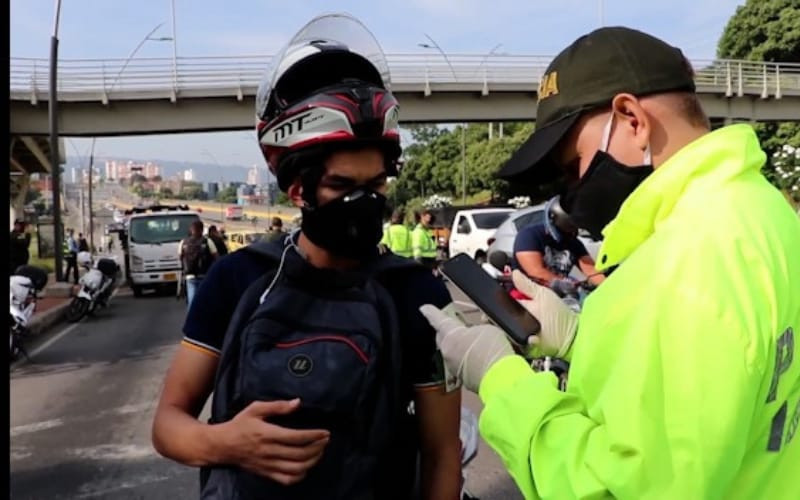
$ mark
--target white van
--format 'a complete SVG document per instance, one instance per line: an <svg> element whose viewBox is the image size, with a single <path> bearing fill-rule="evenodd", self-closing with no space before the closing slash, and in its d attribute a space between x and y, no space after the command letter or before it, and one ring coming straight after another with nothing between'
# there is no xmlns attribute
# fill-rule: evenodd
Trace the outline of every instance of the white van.
<svg viewBox="0 0 800 500"><path fill-rule="evenodd" d="M124 235L120 235L124 243L126 271L130 286L135 296L140 297L144 288L166 288L175 293L180 279L182 268L178 252L180 241L188 236L191 223L200 218L198 212L191 210L186 206L160 206L132 209L126 218Z"/></svg>
<svg viewBox="0 0 800 500"><path fill-rule="evenodd" d="M449 253L451 257L461 253L465 253L480 263L485 262L488 248L490 241L496 230L508 217L515 210L511 208L479 208L458 211L454 217L449 240Z"/></svg>

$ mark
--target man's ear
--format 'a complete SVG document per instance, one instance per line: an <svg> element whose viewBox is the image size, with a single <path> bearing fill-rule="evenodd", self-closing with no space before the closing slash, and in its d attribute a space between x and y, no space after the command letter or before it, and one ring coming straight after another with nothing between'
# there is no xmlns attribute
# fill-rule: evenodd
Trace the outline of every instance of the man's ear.
<svg viewBox="0 0 800 500"><path fill-rule="evenodd" d="M652 124L648 115L637 98L630 94L625 93L616 95L612 101L612 112L615 113L615 128L621 129L622 133L632 141L640 150L644 151L649 143L652 129Z"/></svg>
<svg viewBox="0 0 800 500"><path fill-rule="evenodd" d="M292 183L287 190L287 194L289 198L296 207L301 208L305 206L306 204L302 197L303 191L302 181L298 176Z"/></svg>

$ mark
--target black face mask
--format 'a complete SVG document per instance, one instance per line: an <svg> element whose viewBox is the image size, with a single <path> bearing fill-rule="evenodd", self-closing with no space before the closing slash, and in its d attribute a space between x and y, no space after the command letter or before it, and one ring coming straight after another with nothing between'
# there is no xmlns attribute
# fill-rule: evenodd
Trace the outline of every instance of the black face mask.
<svg viewBox="0 0 800 500"><path fill-rule="evenodd" d="M382 235L382 216L387 201L385 196L365 188L358 188L345 195L320 206L308 206L303 208L301 228L304 234L315 244L340 257L356 259L366 258L377 254L377 245Z"/></svg>
<svg viewBox="0 0 800 500"><path fill-rule="evenodd" d="M607 153L603 151L597 151L583 177L573 186L569 188L564 198L564 208L569 214L573 222L579 227L587 230L597 240L602 239L602 229L615 218L621 206L625 200L653 170L653 165L644 165L637 167L631 167L617 161Z"/></svg>

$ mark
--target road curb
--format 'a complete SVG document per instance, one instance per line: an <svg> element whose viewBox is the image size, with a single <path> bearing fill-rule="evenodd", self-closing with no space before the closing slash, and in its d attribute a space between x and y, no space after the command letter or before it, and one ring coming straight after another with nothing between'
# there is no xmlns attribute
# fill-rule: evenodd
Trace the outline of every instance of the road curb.
<svg viewBox="0 0 800 500"><path fill-rule="evenodd" d="M72 300L68 300L68 301L53 307L33 317L27 326L28 334L32 337L41 335L53 327L65 321L66 312Z"/></svg>

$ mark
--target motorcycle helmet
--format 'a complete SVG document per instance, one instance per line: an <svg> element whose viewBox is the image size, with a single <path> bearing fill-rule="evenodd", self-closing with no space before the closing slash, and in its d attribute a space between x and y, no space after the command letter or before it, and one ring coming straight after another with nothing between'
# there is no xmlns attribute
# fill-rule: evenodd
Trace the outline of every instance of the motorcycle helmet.
<svg viewBox="0 0 800 500"><path fill-rule="evenodd" d="M10 290L11 302L17 304L23 304L32 292L33 288L33 283L31 279L25 276L13 275L10 278L10 284L9 288Z"/></svg>
<svg viewBox="0 0 800 500"><path fill-rule="evenodd" d="M578 228L571 219L568 213L561 206L559 196L555 196L546 203L544 211L544 222L546 232L557 242L561 242L568 238L575 238L578 234Z"/></svg>
<svg viewBox="0 0 800 500"><path fill-rule="evenodd" d="M92 260L91 253L87 251L82 251L77 254L77 261L78 265L86 268L90 268L92 264Z"/></svg>
<svg viewBox="0 0 800 500"><path fill-rule="evenodd" d="M399 106L391 92L388 65L378 42L362 23L347 14L329 14L315 18L303 27L273 59L259 87L256 99L256 130L260 147L270 170L277 179L280 189L286 191L296 176L309 166L319 166L330 153L342 147L377 146L383 151L388 175L397 175L396 163L401 153L399 129Z"/></svg>

